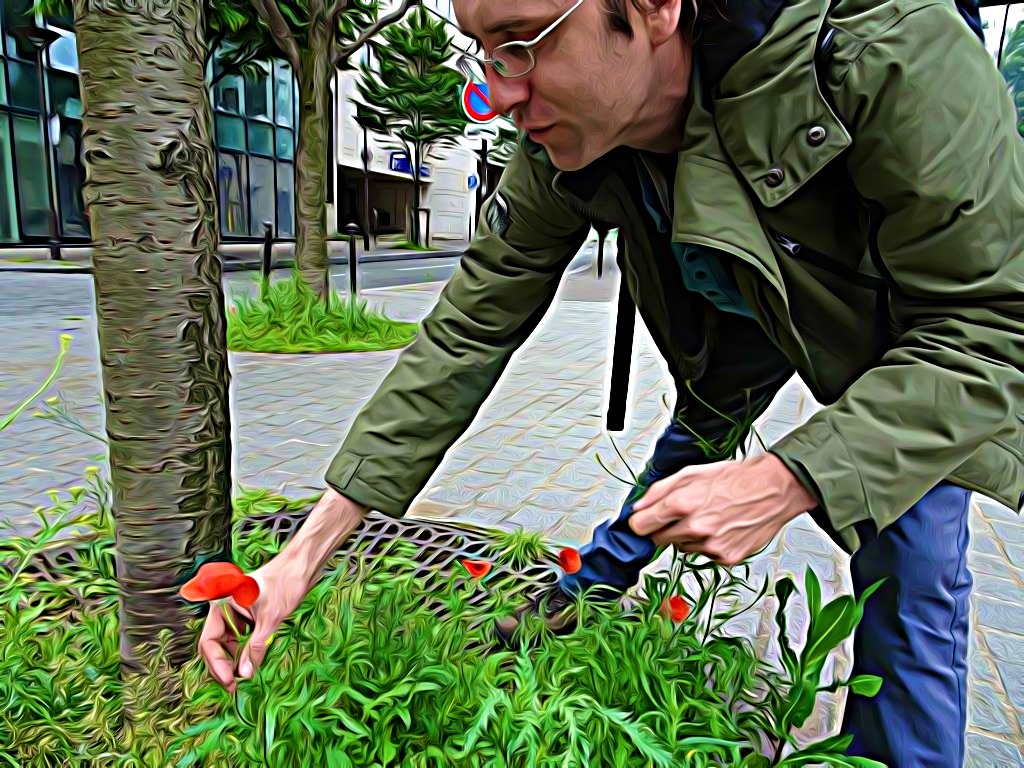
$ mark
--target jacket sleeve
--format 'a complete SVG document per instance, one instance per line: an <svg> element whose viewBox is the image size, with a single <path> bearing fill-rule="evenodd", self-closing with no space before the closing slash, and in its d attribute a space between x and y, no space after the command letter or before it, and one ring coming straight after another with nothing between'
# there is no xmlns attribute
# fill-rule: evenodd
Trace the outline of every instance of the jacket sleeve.
<svg viewBox="0 0 1024 768"><path fill-rule="evenodd" d="M838 110L854 136L847 163L860 196L885 210L877 235L876 260L890 287L891 320L900 334L874 367L866 371L839 399L771 448L817 495L831 524L841 534L860 521L871 521L880 532L988 442L1020 443L1024 400L1024 143L1017 132L1017 116L994 62L950 4L918 5L873 40L850 39L846 63L837 55L830 82Z"/></svg>
<svg viewBox="0 0 1024 768"><path fill-rule="evenodd" d="M441 463L446 452L472 422L517 349L527 340L551 305L565 270L584 242L591 225L568 207L551 189L552 170L521 146L507 167L494 193L486 202L475 238L410 346L403 350L394 366L356 416L325 476L326 483L347 498L391 516L401 517Z"/></svg>

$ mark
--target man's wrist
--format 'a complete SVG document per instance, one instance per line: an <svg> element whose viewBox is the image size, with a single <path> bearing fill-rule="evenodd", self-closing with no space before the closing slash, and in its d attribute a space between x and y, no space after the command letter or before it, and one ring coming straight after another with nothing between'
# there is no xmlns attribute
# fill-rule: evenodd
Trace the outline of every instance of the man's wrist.
<svg viewBox="0 0 1024 768"><path fill-rule="evenodd" d="M291 578L301 578L310 590L317 582L326 563L359 525L369 510L329 488L321 497L299 529L275 559Z"/></svg>
<svg viewBox="0 0 1024 768"><path fill-rule="evenodd" d="M771 461L776 464L784 485L784 492L789 512L789 518L793 519L806 512L810 512L817 507L819 503L816 497L798 476L775 454L770 453L766 455L771 457Z"/></svg>

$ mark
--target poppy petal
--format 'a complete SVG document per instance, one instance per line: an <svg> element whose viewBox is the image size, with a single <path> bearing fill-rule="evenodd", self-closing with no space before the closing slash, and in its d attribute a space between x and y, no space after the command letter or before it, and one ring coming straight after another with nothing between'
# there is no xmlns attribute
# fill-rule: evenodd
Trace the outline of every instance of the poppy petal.
<svg viewBox="0 0 1024 768"><path fill-rule="evenodd" d="M179 594L190 602L204 602L222 599L230 596L249 579L237 565L227 562L212 562L202 565L197 574L181 588Z"/></svg>
<svg viewBox="0 0 1024 768"><path fill-rule="evenodd" d="M473 578L481 578L485 576L490 572L492 566L491 562L479 560L461 560L461 564Z"/></svg>
<svg viewBox="0 0 1024 768"><path fill-rule="evenodd" d="M232 592L231 596L239 606L246 608L250 608L258 599L260 595L260 589L258 584L255 579L246 575L243 580L236 589Z"/></svg>
<svg viewBox="0 0 1024 768"><path fill-rule="evenodd" d="M680 595L674 595L663 601L661 608L662 614L676 623L682 623L690 613L690 607Z"/></svg>
<svg viewBox="0 0 1024 768"><path fill-rule="evenodd" d="M581 560L579 552L575 549L570 547L566 547L561 550L558 557L560 566L563 571L568 574L572 574L578 572L581 568Z"/></svg>

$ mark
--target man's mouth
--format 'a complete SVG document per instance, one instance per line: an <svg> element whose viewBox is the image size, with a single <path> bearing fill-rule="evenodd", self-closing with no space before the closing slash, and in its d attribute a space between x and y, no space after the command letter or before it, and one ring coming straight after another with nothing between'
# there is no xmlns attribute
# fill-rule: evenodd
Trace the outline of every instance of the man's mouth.
<svg viewBox="0 0 1024 768"><path fill-rule="evenodd" d="M528 135L531 139L536 141L543 138L548 135L555 126L553 124L548 126L529 128L525 129Z"/></svg>

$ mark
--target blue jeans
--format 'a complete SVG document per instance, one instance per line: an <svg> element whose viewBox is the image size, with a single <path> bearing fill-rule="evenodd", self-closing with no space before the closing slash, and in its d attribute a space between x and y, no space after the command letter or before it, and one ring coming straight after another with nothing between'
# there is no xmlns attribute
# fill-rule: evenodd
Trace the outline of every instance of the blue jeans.
<svg viewBox="0 0 1024 768"><path fill-rule="evenodd" d="M884 679L880 692L872 699L850 695L845 708L843 733L854 737L849 754L875 759L892 768L962 768L967 716L967 652L971 577L967 567L969 491L945 483L935 487L876 538L869 525L861 530L863 546L851 558L852 579L856 595L884 576L888 581L866 601L864 616L855 634L853 674L876 674ZM561 587L570 594L594 587L608 587L608 596L619 595L637 583L642 569L651 563L656 548L650 541L633 533L628 525L633 503L626 501L617 517L598 526L590 543L581 549L582 570L562 578ZM641 483L650 483L705 459L686 431L672 425L660 436Z"/></svg>

